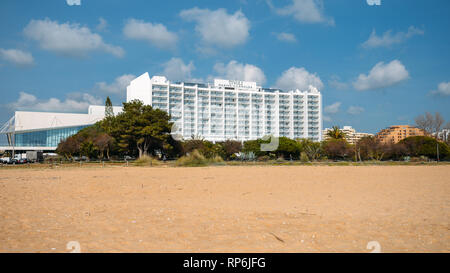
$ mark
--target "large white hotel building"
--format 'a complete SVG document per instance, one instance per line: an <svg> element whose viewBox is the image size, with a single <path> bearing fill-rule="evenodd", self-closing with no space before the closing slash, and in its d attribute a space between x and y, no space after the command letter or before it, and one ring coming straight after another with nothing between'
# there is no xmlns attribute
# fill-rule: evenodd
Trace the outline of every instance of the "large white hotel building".
<svg viewBox="0 0 450 273"><path fill-rule="evenodd" d="M314 87L310 86L308 91L293 90L285 91L277 89L260 87L254 82L215 79L213 84L190 83L184 82L171 82L162 76L154 76L150 78L148 72L133 80L127 88L127 102L137 99L148 105L168 112L176 126L178 134L184 138L199 137L212 141L238 140L242 141L260 138L270 135L275 136L285 136L293 139L298 138L308 138L318 142L322 139L322 102L321 93Z"/></svg>

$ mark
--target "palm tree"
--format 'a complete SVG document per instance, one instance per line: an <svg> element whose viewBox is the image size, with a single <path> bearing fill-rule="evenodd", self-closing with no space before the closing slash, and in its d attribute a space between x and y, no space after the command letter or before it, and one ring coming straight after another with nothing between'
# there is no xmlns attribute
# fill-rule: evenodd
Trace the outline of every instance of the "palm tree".
<svg viewBox="0 0 450 273"><path fill-rule="evenodd" d="M338 126L333 126L332 129L327 132L327 136L328 136L332 139L345 139L346 134L342 131L340 130Z"/></svg>

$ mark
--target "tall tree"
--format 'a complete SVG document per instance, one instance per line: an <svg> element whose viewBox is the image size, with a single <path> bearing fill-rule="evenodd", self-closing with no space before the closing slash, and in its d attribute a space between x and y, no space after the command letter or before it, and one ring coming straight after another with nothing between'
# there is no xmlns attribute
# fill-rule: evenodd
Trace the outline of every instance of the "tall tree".
<svg viewBox="0 0 450 273"><path fill-rule="evenodd" d="M428 112L427 111L424 115L420 115L415 118L415 121L417 128L424 130L427 134L431 134L431 130L433 121L433 116Z"/></svg>
<svg viewBox="0 0 450 273"><path fill-rule="evenodd" d="M109 160L110 158L110 150L113 144L113 138L107 134L105 133L99 133L93 140L93 144L96 146L100 153L100 158L103 159L104 157L104 153L106 150L106 156Z"/></svg>
<svg viewBox="0 0 450 273"><path fill-rule="evenodd" d="M113 107L110 99L109 96L106 98L105 105L105 118L102 120L101 125L102 129L108 134L111 134L112 126L113 128L114 116Z"/></svg>
<svg viewBox="0 0 450 273"><path fill-rule="evenodd" d="M435 138L438 139L438 135L441 130L443 125L445 121L439 112L437 112L436 111L435 116L433 123L433 129L435 134Z"/></svg>
<svg viewBox="0 0 450 273"><path fill-rule="evenodd" d="M324 141L323 144L323 150L326 155L329 159L343 159L348 156L352 152L348 144L345 140L346 139L329 139L331 140Z"/></svg>
<svg viewBox="0 0 450 273"><path fill-rule="evenodd" d="M167 112L159 109L154 109L149 105L144 105L140 100L134 100L127 103L123 103L123 112L117 115L114 119L114 125L111 129L111 135L117 140L119 147L126 151L132 151L138 149L139 157L146 155L150 152L153 153L158 149L164 149L165 144L167 144L170 136L170 132L172 125L170 121L170 117Z"/></svg>
<svg viewBox="0 0 450 273"><path fill-rule="evenodd" d="M376 161L382 160L384 156L389 150L389 146L380 142L378 139L372 136L368 136L360 139L355 146L355 148L357 152L357 157L361 160L368 160L366 159L374 160L378 160Z"/></svg>
<svg viewBox="0 0 450 273"><path fill-rule="evenodd" d="M431 113L427 112L423 115L420 115L416 117L415 121L418 128L423 130L429 135L435 134L434 135L437 139L439 131L443 128L442 127L445 122L445 121L442 116L439 112L436 112L434 116Z"/></svg>
<svg viewBox="0 0 450 273"><path fill-rule="evenodd" d="M105 104L105 116L106 118L110 118L114 116L113 108L112 103L109 97L109 95L106 99Z"/></svg>
<svg viewBox="0 0 450 273"><path fill-rule="evenodd" d="M444 129L450 129L450 120L449 123L448 121L444 127Z"/></svg>
<svg viewBox="0 0 450 273"><path fill-rule="evenodd" d="M68 159L72 158L75 153L79 152L80 146L79 148L80 144L78 141L74 136L71 136L66 139L62 140L61 141L58 145L56 151L59 154L61 154Z"/></svg>

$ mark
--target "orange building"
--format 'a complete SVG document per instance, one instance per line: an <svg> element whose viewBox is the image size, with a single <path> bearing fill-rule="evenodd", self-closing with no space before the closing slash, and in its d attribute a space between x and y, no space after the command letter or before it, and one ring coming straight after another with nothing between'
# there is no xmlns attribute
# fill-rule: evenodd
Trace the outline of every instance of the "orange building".
<svg viewBox="0 0 450 273"><path fill-rule="evenodd" d="M387 144L388 143L397 143L405 138L412 136L424 136L425 132L421 129L419 129L415 127L407 125L395 125L388 128L382 130L376 134L376 138L380 140L380 142Z"/></svg>

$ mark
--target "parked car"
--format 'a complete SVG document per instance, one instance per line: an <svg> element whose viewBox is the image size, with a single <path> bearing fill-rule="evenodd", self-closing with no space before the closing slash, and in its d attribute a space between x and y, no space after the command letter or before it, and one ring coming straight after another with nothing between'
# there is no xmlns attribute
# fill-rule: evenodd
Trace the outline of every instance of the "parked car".
<svg viewBox="0 0 450 273"><path fill-rule="evenodd" d="M3 157L5 158L0 158L0 163L5 164L9 164L9 163L11 159L8 157Z"/></svg>
<svg viewBox="0 0 450 273"><path fill-rule="evenodd" d="M17 162L19 164L24 164L28 163L28 160L25 158L20 158L22 159L18 159Z"/></svg>
<svg viewBox="0 0 450 273"><path fill-rule="evenodd" d="M18 160L14 158L12 159L10 159L7 164L19 164L17 162Z"/></svg>

